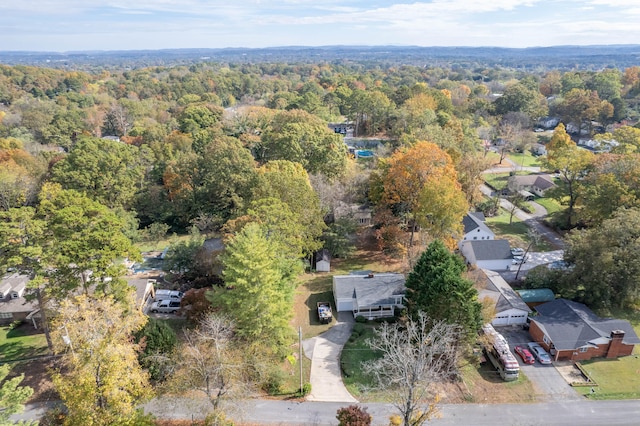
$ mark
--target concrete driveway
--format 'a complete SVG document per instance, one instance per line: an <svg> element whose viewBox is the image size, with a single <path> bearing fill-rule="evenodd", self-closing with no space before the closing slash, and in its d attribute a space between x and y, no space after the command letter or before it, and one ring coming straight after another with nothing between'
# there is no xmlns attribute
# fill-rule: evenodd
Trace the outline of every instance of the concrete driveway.
<svg viewBox="0 0 640 426"><path fill-rule="evenodd" d="M521 370L533 384L539 400L550 402L572 401L584 400L569 384L557 369L553 365L542 365L537 360L535 364L528 365L523 363L519 357L515 355L519 362ZM532 341L528 332L519 326L509 326L505 327L496 327L496 330L506 338L512 351L516 345L525 346L528 342Z"/></svg>
<svg viewBox="0 0 640 426"><path fill-rule="evenodd" d="M306 398L310 401L341 402L353 403L357 401L347 390L342 381L340 362L340 355L343 347L350 337L354 322L353 315L349 312L341 312L336 316L337 322L331 329L316 337L303 342L303 347L307 356L312 359L310 379L311 387L311 394Z"/></svg>

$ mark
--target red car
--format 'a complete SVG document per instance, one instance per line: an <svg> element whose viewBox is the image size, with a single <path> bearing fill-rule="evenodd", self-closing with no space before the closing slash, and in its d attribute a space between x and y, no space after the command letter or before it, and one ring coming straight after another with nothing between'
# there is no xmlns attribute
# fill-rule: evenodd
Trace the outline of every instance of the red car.
<svg viewBox="0 0 640 426"><path fill-rule="evenodd" d="M514 350L522 359L524 363L529 364L533 364L535 363L535 359L531 353L528 349L522 346L515 346Z"/></svg>

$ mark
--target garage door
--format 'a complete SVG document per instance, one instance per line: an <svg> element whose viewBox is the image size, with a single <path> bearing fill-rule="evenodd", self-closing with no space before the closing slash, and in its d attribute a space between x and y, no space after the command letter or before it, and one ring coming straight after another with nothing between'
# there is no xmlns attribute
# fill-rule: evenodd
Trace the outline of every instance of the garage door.
<svg viewBox="0 0 640 426"><path fill-rule="evenodd" d="M495 326L502 326L509 325L509 315L497 315L492 321L492 325Z"/></svg>
<svg viewBox="0 0 640 426"><path fill-rule="evenodd" d="M352 311L353 309L353 301L351 300L337 300L336 303L337 311L339 312L348 311Z"/></svg>

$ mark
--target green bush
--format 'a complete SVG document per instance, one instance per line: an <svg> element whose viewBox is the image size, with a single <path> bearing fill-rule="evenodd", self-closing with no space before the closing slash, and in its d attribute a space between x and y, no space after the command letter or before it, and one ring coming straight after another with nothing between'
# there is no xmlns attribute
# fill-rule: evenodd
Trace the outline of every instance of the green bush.
<svg viewBox="0 0 640 426"><path fill-rule="evenodd" d="M367 321L367 319L363 316L360 315L355 318L356 323L366 323Z"/></svg>
<svg viewBox="0 0 640 426"><path fill-rule="evenodd" d="M312 388L310 383L306 382L307 383L304 383L301 396L306 396L310 394Z"/></svg>
<svg viewBox="0 0 640 426"><path fill-rule="evenodd" d="M265 381L262 386L262 389L270 395L278 395L282 393L282 390L285 379L284 372L278 369L274 369L270 371Z"/></svg>
<svg viewBox="0 0 640 426"><path fill-rule="evenodd" d="M365 328L365 325L361 323L356 323L353 327L353 333L358 335L358 336L362 334Z"/></svg>

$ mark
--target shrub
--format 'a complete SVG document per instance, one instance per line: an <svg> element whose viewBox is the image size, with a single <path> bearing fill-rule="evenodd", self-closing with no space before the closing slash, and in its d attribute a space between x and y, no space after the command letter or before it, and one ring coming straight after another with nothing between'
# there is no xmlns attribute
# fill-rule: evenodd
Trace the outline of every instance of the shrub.
<svg viewBox="0 0 640 426"><path fill-rule="evenodd" d="M362 334L365 328L364 324L360 323L356 323L353 327L353 333L357 334L358 336Z"/></svg>
<svg viewBox="0 0 640 426"><path fill-rule="evenodd" d="M282 388L284 381L284 373L278 369L274 369L270 371L265 381L262 386L262 389L270 395L277 395L282 393Z"/></svg>
<svg viewBox="0 0 640 426"><path fill-rule="evenodd" d="M368 426L371 424L372 418L370 414L366 410L366 408L362 408L356 405L351 405L347 407L340 408L337 412L336 418L338 419L340 426Z"/></svg>
<svg viewBox="0 0 640 426"><path fill-rule="evenodd" d="M310 383L306 382L303 386L301 396L306 396L310 394L312 388Z"/></svg>
<svg viewBox="0 0 640 426"><path fill-rule="evenodd" d="M360 315L355 318L356 323L366 323L367 321L367 319L363 316Z"/></svg>

